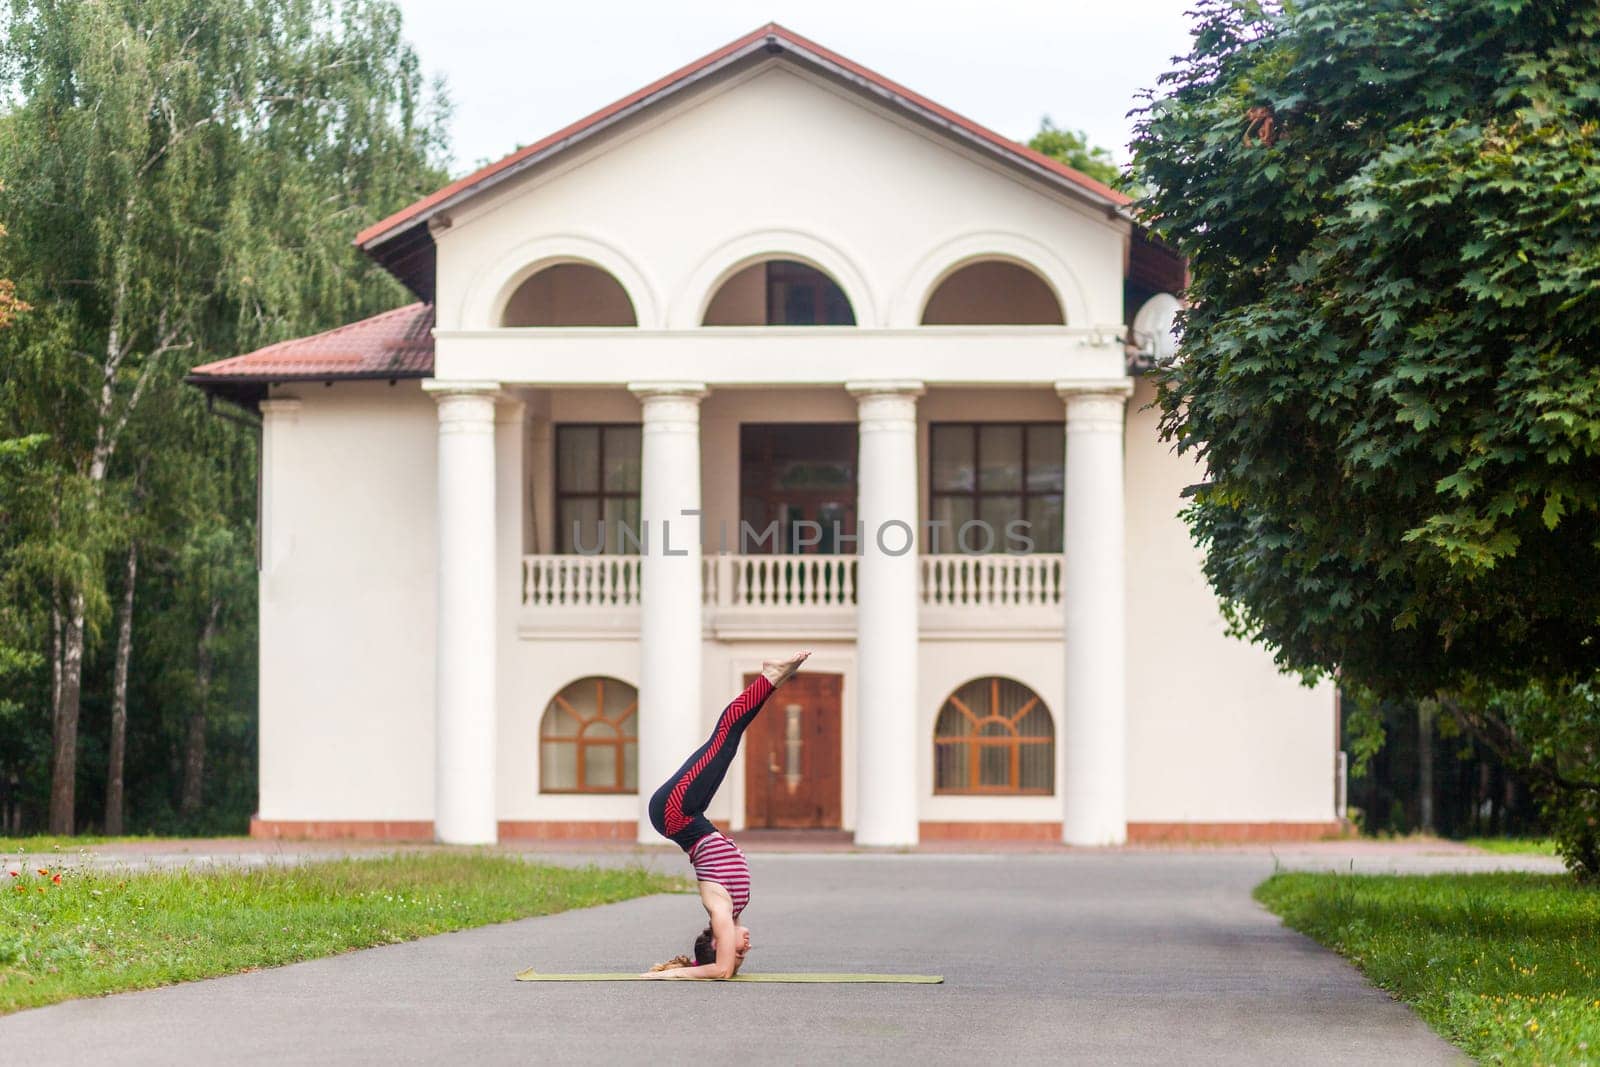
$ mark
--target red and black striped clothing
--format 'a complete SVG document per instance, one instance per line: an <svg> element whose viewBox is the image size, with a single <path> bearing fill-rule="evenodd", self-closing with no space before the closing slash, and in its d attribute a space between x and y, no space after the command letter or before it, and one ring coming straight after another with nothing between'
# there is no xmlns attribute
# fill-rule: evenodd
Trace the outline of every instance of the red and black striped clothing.
<svg viewBox="0 0 1600 1067"><path fill-rule="evenodd" d="M719 877L702 879L722 884L734 899L736 917L749 898L749 874L743 853L703 815L730 767L744 731L774 691L772 683L760 675L724 709L709 739L654 793L648 808L654 828L689 853L698 875L701 869L694 848L714 833L723 844L709 843L700 851L717 859L714 864L708 862L706 870L715 870Z"/></svg>

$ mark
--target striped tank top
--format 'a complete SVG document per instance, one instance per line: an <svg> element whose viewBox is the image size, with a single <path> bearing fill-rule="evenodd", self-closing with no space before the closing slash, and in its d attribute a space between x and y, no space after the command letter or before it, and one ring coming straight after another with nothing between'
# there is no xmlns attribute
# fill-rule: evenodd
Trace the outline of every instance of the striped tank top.
<svg viewBox="0 0 1600 1067"><path fill-rule="evenodd" d="M698 880L715 883L726 889L732 899L733 916L736 920L749 903L751 879L746 857L733 841L717 831L699 839L690 851L689 857Z"/></svg>

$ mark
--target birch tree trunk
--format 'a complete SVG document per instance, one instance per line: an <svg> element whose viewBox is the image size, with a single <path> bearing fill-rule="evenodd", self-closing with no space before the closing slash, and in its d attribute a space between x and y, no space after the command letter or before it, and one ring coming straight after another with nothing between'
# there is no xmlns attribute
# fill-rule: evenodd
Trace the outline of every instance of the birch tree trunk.
<svg viewBox="0 0 1600 1067"><path fill-rule="evenodd" d="M80 704L85 611L83 593L75 591L70 596L69 607L63 629L60 657L60 673L52 736L52 776L49 821L49 832L58 835L74 834L77 733Z"/></svg>
<svg viewBox="0 0 1600 1067"><path fill-rule="evenodd" d="M105 834L113 836L123 834L124 774L129 662L131 658L132 627L138 548L137 541L130 541L126 563L124 596L120 607L117 626L117 640L108 760L108 767L105 809Z"/></svg>
<svg viewBox="0 0 1600 1067"><path fill-rule="evenodd" d="M220 598L213 596L199 642L197 661L195 702L189 719L184 769L184 777L180 813L188 817L196 814L201 806L206 744L207 711L213 668L211 648L222 604Z"/></svg>

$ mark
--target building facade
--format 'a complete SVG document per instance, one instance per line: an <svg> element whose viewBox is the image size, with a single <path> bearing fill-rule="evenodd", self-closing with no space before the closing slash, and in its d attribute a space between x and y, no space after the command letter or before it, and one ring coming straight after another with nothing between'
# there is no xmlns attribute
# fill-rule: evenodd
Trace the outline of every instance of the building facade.
<svg viewBox="0 0 1600 1067"><path fill-rule="evenodd" d="M1278 676L1267 654L1229 637L1179 514L1182 490L1204 474L1160 440L1137 353L1165 343L1183 265L1139 234L1120 195L778 26L768 26L367 229L357 242L419 296L416 305L197 369L194 383L260 412L262 424L260 807L253 831L261 835L430 837L449 842L571 837L653 840L643 805L763 659L810 647L815 656L758 720L710 815L727 828L838 828L879 847L950 838L1121 841L1319 836L1337 827L1334 693Z"/></svg>

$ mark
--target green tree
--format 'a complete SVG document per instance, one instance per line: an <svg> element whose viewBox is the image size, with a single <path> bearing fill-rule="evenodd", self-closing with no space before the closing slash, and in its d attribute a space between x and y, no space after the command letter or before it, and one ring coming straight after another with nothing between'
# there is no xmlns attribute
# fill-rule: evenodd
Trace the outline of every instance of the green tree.
<svg viewBox="0 0 1600 1067"><path fill-rule="evenodd" d="M1048 115L1041 120L1040 130L1028 141L1028 147L1063 163L1107 185L1116 186L1120 179L1120 172L1110 151L1100 146L1090 146L1086 132L1058 128Z"/></svg>
<svg viewBox="0 0 1600 1067"><path fill-rule="evenodd" d="M1331 672L1382 697L1453 699L1469 727L1499 724L1525 764L1544 768L1553 804L1600 794L1600 729L1581 733L1580 766L1549 767L1543 737L1517 730L1499 695L1537 682L1544 694L1575 693L1600 663L1600 225L1600 6L1547 0L1317 0L1289 5L1213 0L1200 6L1192 51L1137 123L1133 169L1148 191L1141 204L1145 223L1188 256L1193 280L1183 321L1184 357L1162 374L1163 431L1208 469L1186 515L1205 552L1205 569L1238 632L1271 647L1281 667L1314 677Z"/></svg>
<svg viewBox="0 0 1600 1067"><path fill-rule="evenodd" d="M33 454L25 538L13 554L15 612L32 621L33 651L47 662L51 733L49 827L69 833L77 826L78 736L86 673L117 589L118 646L137 613L130 598L143 584L131 563L139 553L165 563L152 573L188 588L203 588L218 564L213 552L192 552L190 529L138 523L138 509L222 523L235 536L206 540L213 550L226 543L235 563L250 558L252 502L233 492L217 496L216 480L253 462L253 435L236 425L204 421L201 399L180 383L189 366L392 306L403 298L397 286L348 245L354 220L380 217L436 186L441 179L443 99L424 84L394 4L383 0L11 0L0 49L0 178L15 239L0 249L0 269L24 287L36 309L0 340L0 436L45 435ZM254 615L248 588L234 584L211 626L250 629ZM195 620L191 649L236 648L245 643L205 632L210 612ZM185 699L201 702L202 673ZM133 690L145 689L135 657ZM223 500L221 514L197 502Z"/></svg>

